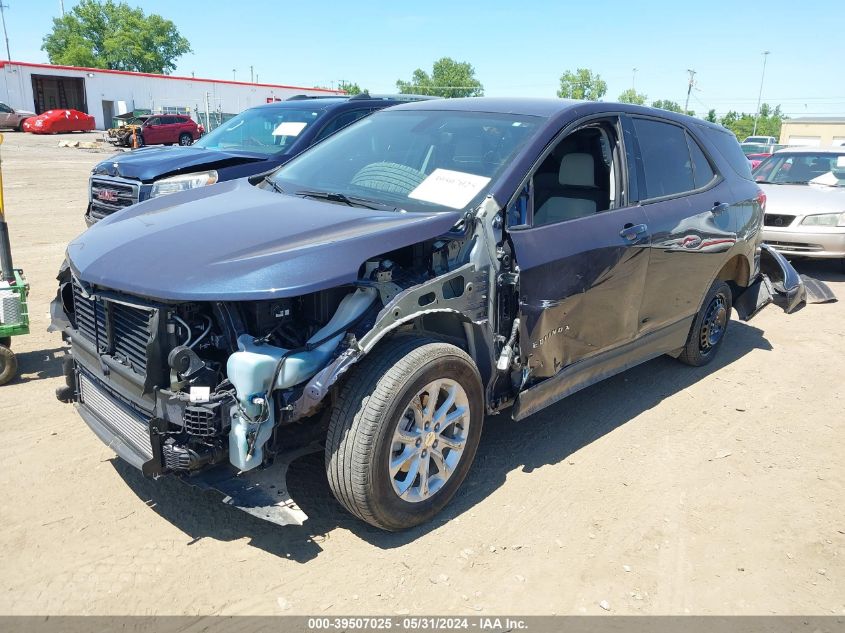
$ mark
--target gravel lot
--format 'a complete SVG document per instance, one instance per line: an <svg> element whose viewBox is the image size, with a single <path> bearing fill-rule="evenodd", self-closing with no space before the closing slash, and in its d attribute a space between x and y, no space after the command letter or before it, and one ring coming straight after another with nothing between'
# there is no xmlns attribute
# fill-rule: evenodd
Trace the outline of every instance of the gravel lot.
<svg viewBox="0 0 845 633"><path fill-rule="evenodd" d="M311 518L303 527L278 528L220 503L216 497L167 478L153 483L116 459L68 405L57 402L52 392L61 382L61 337L46 332L48 306L66 243L83 230L88 172L106 153L56 146L61 138L8 133L2 151L6 199L16 265L25 269L32 287L33 334L13 340L22 368L20 378L0 389L0 485L4 493L0 526L0 612L8 614L405 614L598 614L602 600L616 614L845 614L845 446L843 384L845 364L845 303L809 306L790 316L771 306L747 325L734 320L716 363L696 370L663 357L584 391L518 424L503 416L489 418L475 466L461 492L437 522L403 534L385 534L350 518L331 498L319 454L303 458L293 464L288 481L294 497ZM805 263L800 271L826 280L838 295L845 298L845 277L836 265Z"/></svg>

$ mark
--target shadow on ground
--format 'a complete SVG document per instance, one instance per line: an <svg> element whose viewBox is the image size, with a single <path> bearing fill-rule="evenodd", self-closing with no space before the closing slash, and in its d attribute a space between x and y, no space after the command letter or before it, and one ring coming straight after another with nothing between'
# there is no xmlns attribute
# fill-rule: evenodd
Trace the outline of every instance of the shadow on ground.
<svg viewBox="0 0 845 633"><path fill-rule="evenodd" d="M755 350L772 350L761 330L742 322L732 321L728 335L716 359L707 367L691 368L668 357L660 357L577 393L521 422L513 422L508 414L489 416L473 468L453 501L430 523L402 533L386 533L361 522L347 514L333 498L326 479L322 453L308 455L294 462L288 470L288 488L293 498L310 518L303 526L275 526L221 503L217 494L199 490L171 477L153 481L144 479L139 472L116 458L112 463L126 483L157 513L195 539L210 538L228 541L250 536L252 545L283 558L305 562L317 556L321 550L320 542L336 529L348 529L377 548L388 549L402 546L471 509L504 483L509 472L520 469L526 472L563 461L572 454L660 403L664 398L688 387Z"/></svg>
<svg viewBox="0 0 845 633"><path fill-rule="evenodd" d="M62 364L67 348L61 347L20 353L15 350L14 339L12 349L15 353L18 364L18 376L9 384L21 384L37 380L59 377L63 375Z"/></svg>

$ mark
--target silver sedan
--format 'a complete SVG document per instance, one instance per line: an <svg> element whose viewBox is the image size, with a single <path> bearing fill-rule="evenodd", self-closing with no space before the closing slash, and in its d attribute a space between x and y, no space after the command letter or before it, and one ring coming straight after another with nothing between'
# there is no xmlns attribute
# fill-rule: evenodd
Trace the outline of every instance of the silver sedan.
<svg viewBox="0 0 845 633"><path fill-rule="evenodd" d="M763 240L784 255L817 258L840 258L845 265L845 147L827 149L819 148L792 148L781 150L764 160L754 171L754 176L766 195Z"/></svg>

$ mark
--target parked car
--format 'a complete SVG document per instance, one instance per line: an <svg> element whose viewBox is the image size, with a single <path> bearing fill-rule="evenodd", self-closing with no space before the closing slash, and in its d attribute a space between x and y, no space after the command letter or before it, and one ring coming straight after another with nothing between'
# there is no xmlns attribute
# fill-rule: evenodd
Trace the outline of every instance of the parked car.
<svg viewBox="0 0 845 633"><path fill-rule="evenodd" d="M308 97L301 95L284 101L267 104L248 109L193 143L192 147L154 148L139 150L109 158L95 166L89 180L89 202L85 218L89 226L104 217L138 202L163 195L269 171L346 125L377 110L400 103L428 98L411 95L374 96L365 93L352 97Z"/></svg>
<svg viewBox="0 0 845 633"><path fill-rule="evenodd" d="M52 134L82 131L90 131L95 129L95 118L83 112L71 109L62 110L50 110L39 115L26 119L23 124L23 131L38 134Z"/></svg>
<svg viewBox="0 0 845 633"><path fill-rule="evenodd" d="M141 115L128 120L125 124L107 131L107 139L116 146L131 147L136 143L139 148L148 145L172 145L177 144L181 146L190 145L202 135L198 126L188 115L163 114L159 115Z"/></svg>
<svg viewBox="0 0 845 633"><path fill-rule="evenodd" d="M27 118L35 116L35 113L27 110L17 109L11 107L5 103L0 102L0 128L11 128L19 131L23 131L23 123Z"/></svg>
<svg viewBox="0 0 845 633"><path fill-rule="evenodd" d="M717 356L734 311L745 320L772 299L761 269L782 283L789 310L803 300L803 283L784 258L758 244L765 200L732 133L689 116L639 106L550 99L524 100L475 98L410 103L373 114L324 140L267 176L239 179L148 201L102 220L69 244L52 323L71 344L61 400L77 402L80 416L107 445L149 477L172 473L227 492L229 502L269 521L291 520L283 473L272 468L298 433L326 422L325 463L330 487L341 504L357 517L380 528L397 531L429 520L452 498L471 467L486 415L509 411L518 421L608 376L665 353L698 367Z"/></svg>
<svg viewBox="0 0 845 633"><path fill-rule="evenodd" d="M778 143L777 138L773 136L749 136L744 139L741 143L750 143L768 145L773 145Z"/></svg>
<svg viewBox="0 0 845 633"><path fill-rule="evenodd" d="M756 168L764 159L769 157L772 153L755 153L751 154L746 154L746 158L747 158L750 164L752 170Z"/></svg>
<svg viewBox="0 0 845 633"><path fill-rule="evenodd" d="M782 149L762 162L754 171L755 179L766 194L768 201L764 220L763 241L787 256L830 259L840 259L845 269L845 147L817 148L819 147Z"/></svg>

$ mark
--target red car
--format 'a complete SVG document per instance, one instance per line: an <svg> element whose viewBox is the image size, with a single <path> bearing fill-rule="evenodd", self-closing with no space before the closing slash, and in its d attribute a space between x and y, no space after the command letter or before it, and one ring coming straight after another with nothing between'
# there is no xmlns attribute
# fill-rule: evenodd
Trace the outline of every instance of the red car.
<svg viewBox="0 0 845 633"><path fill-rule="evenodd" d="M746 157L749 161L751 165L752 170L756 168L764 159L769 157L772 153L754 153L750 154L747 154Z"/></svg>
<svg viewBox="0 0 845 633"><path fill-rule="evenodd" d="M95 129L95 121L94 117L80 111L69 109L62 110L51 110L25 120L22 125L23 131L39 134L50 134L79 131L90 131Z"/></svg>
<svg viewBox="0 0 845 633"><path fill-rule="evenodd" d="M198 125L187 115L165 114L155 114L153 115L140 115L128 121L120 127L108 130L108 140L115 145L129 147L133 147L133 132L138 146L163 144L168 145L176 144L184 146L190 145L202 135Z"/></svg>

